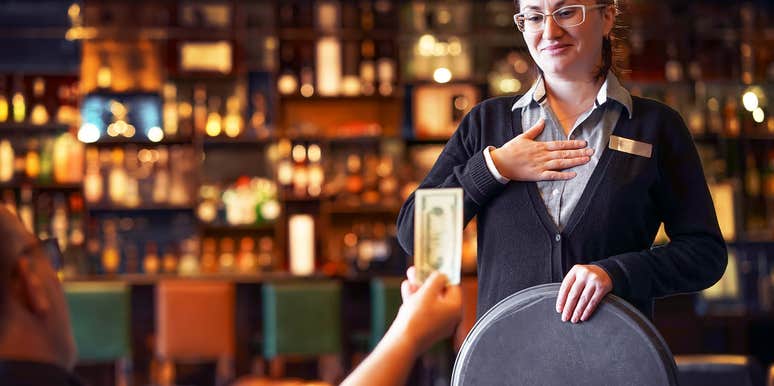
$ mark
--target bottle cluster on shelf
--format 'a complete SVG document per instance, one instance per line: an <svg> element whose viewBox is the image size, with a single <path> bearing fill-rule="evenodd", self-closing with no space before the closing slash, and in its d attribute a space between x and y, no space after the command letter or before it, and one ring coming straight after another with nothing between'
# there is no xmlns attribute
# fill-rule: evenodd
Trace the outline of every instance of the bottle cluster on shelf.
<svg viewBox="0 0 774 386"><path fill-rule="evenodd" d="M17 214L22 222L28 230L42 240L53 238L57 239L60 249L64 254L69 255L77 254L82 252L82 247L85 241L84 207L83 196L79 191L65 192L53 190L36 191L30 186L23 186L18 189L2 189L2 204L11 212Z"/></svg>
<svg viewBox="0 0 774 386"><path fill-rule="evenodd" d="M9 184L26 183L42 185L63 184L76 184L81 182L83 175L83 160L84 146L68 133L57 135L20 136L12 135L0 137L0 184Z"/></svg>
<svg viewBox="0 0 774 386"><path fill-rule="evenodd" d="M310 2L301 1L283 2L279 7L279 73L277 79L277 89L281 95L322 96L366 96L375 95L390 96L394 94L397 83L397 60L398 54L394 39L390 35L396 30L398 17L398 6L391 1L378 0L355 2L324 1Z"/></svg>
<svg viewBox="0 0 774 386"><path fill-rule="evenodd" d="M196 169L196 159L194 150L189 146L161 146L150 148L144 148L133 146L121 147L87 147L85 157L86 161L84 181L84 194L88 205L97 207L102 206L120 208L132 208L176 206L192 206Z"/></svg>
<svg viewBox="0 0 774 386"><path fill-rule="evenodd" d="M8 75L2 74L0 78L0 123L29 124L35 126L41 126L50 124L71 125L77 125L79 121L78 103L80 96L79 84L75 77L61 76L24 76L20 74Z"/></svg>
<svg viewBox="0 0 774 386"><path fill-rule="evenodd" d="M272 180L258 177L249 178L243 175L233 183L223 187L213 184L202 185L199 190L199 203L197 209L197 216L203 224L230 226L255 226L273 224L281 214L281 208L278 198L277 184Z"/></svg>

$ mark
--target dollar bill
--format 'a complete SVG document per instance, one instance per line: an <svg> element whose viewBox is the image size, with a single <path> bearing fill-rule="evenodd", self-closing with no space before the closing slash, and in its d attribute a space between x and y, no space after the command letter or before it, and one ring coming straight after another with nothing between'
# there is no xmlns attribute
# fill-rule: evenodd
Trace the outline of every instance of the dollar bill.
<svg viewBox="0 0 774 386"><path fill-rule="evenodd" d="M444 189L420 189L415 192L414 241L414 264L418 281L422 282L434 271L439 271L447 276L450 284L455 285L460 283L461 258L463 231L463 192L461 188L448 188Z"/></svg>

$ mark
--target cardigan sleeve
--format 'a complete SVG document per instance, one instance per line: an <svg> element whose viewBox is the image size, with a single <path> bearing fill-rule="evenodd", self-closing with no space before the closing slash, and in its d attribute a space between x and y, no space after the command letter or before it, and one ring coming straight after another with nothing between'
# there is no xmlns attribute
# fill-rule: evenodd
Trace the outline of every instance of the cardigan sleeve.
<svg viewBox="0 0 774 386"><path fill-rule="evenodd" d="M702 290L716 283L724 273L727 263L727 250L719 228L713 202L703 172L698 154L690 134L679 114L670 109L665 114L659 146L655 153L658 158L659 178L654 193L670 242L666 245L638 252L624 253L592 263L603 268L611 277L614 286L613 293L626 298L640 300Z"/></svg>
<svg viewBox="0 0 774 386"><path fill-rule="evenodd" d="M428 174L420 184L418 189L462 187L463 191L464 224L468 223L489 200L503 190L506 185L498 182L488 168L483 152L484 147L481 143L480 126L476 117L480 112L480 105L474 108L463 119L455 132L451 137ZM412 193L403 205L397 219L397 236L399 242L408 255L413 255L414 233L414 193Z"/></svg>

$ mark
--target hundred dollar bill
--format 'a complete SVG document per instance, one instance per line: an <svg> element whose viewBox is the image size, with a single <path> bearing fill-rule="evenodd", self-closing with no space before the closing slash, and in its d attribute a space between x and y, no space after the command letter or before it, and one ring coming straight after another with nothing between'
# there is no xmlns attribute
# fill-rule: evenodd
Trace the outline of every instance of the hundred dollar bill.
<svg viewBox="0 0 774 386"><path fill-rule="evenodd" d="M450 284L460 284L461 259L463 228L463 192L461 188L450 188L446 189L420 189L415 192L414 241L414 264L418 281L423 282L434 271L439 271L447 276Z"/></svg>

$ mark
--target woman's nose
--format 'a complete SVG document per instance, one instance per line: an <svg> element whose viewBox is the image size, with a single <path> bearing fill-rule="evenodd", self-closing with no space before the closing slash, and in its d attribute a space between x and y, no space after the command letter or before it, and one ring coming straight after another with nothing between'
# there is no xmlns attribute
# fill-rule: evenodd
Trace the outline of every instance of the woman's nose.
<svg viewBox="0 0 774 386"><path fill-rule="evenodd" d="M556 22L552 16L547 16L544 21L543 39L547 40L551 40L557 37L561 36L564 31Z"/></svg>

